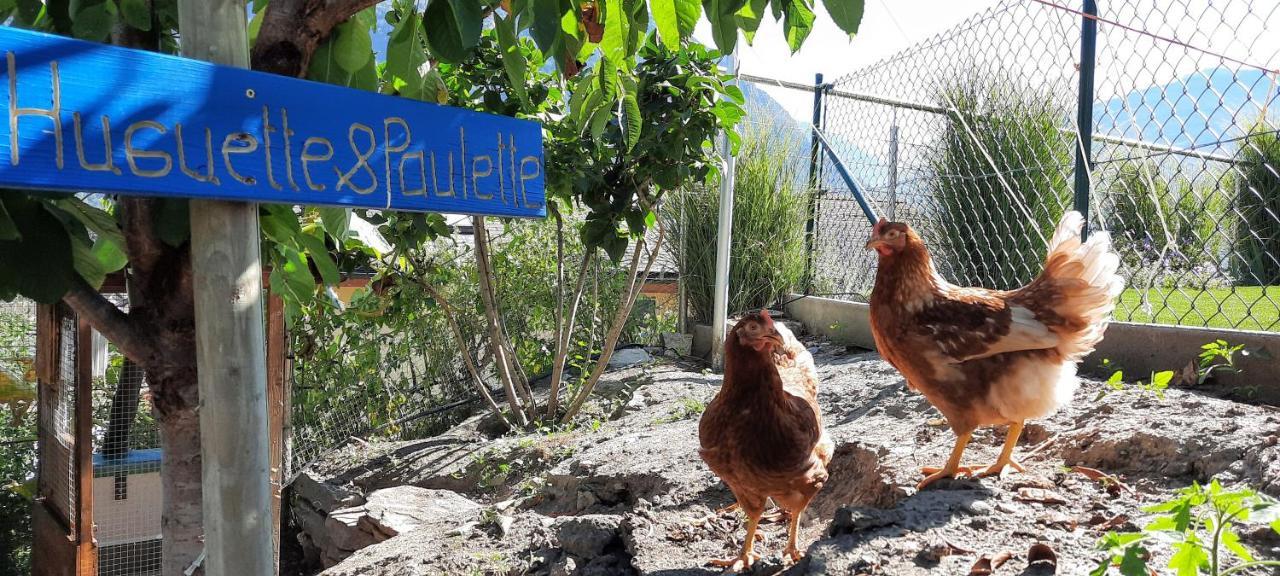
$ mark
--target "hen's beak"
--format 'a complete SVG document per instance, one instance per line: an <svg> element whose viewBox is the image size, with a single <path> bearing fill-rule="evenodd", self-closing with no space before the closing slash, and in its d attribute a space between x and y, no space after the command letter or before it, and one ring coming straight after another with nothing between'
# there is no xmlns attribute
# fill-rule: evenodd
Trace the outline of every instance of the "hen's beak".
<svg viewBox="0 0 1280 576"><path fill-rule="evenodd" d="M865 249L870 250L877 249L880 247L885 245L884 241L878 237L873 237L865 244Z"/></svg>
<svg viewBox="0 0 1280 576"><path fill-rule="evenodd" d="M767 336L767 340L774 344L778 348L780 349L785 347L785 342L779 332L774 331L773 333Z"/></svg>

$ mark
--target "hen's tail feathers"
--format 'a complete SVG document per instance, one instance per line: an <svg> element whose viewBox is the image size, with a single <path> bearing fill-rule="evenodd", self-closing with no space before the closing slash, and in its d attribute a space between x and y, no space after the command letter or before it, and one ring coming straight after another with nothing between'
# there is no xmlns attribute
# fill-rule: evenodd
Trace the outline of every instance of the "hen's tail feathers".
<svg viewBox="0 0 1280 576"><path fill-rule="evenodd" d="M1060 333L1062 338L1057 350L1068 360L1077 361L1092 352L1102 338L1115 306L1116 299L1124 289L1123 279L1117 273L1120 261L1112 249L1110 235L1104 231L1092 232L1087 241L1081 242L1081 230L1085 220L1079 212L1070 211L1063 216L1050 242L1043 278L1051 281L1062 295L1052 307L1065 321Z"/></svg>

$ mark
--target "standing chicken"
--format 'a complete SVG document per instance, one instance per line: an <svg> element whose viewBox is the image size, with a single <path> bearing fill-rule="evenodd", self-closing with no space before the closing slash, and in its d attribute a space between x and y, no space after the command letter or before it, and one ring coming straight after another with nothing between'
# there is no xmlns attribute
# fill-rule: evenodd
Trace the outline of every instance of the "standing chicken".
<svg viewBox="0 0 1280 576"><path fill-rule="evenodd" d="M711 561L715 565L740 570L750 567L759 556L752 552L756 530L769 497L789 513L788 543L784 554L797 562L802 556L796 544L800 515L828 478L826 467L832 454L832 443L823 429L817 398L817 375L811 355L785 327L777 326L765 311L743 317L726 337L724 379L721 389L704 412L699 424L700 456L729 487L748 520L742 553L736 558Z"/></svg>
<svg viewBox="0 0 1280 576"><path fill-rule="evenodd" d="M1116 273L1119 259L1111 250L1109 236L1104 232L1093 233L1087 242L1081 242L1082 216L1076 212L1065 213L1050 241L1044 271L1027 286L1011 291L956 287L936 272L923 240L906 224L879 220L866 247L879 252L879 265L870 304L871 328L880 354L904 375L910 387L923 393L945 416L957 439L950 457L942 468L926 468L918 489L960 472L984 476L1002 473L1006 466L1023 470L1011 456L1026 420L1050 415L1070 399L1078 385L1075 366L1101 340L1123 283ZM997 461L983 470L960 465L962 453L977 426L1009 424L1007 439Z"/></svg>

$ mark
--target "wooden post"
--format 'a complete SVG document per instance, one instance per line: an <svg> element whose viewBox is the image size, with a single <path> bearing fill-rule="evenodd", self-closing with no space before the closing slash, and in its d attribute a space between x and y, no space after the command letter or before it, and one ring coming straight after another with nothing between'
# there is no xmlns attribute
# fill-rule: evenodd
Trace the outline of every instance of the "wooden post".
<svg viewBox="0 0 1280 576"><path fill-rule="evenodd" d="M273 573L271 497L262 275L259 251L258 205L250 203L192 200L190 210L203 473L202 477L205 538L205 571L211 576L265 576ZM245 0L180 0L178 6L183 55L230 66L248 66Z"/></svg>
<svg viewBox="0 0 1280 576"><path fill-rule="evenodd" d="M270 454L272 521L272 541L275 558L273 574L279 574L280 538L283 482L285 478L285 452L286 424L290 416L289 399L289 381L287 369L288 340L286 331L283 302L280 297L272 295L268 297L267 314L267 393Z"/></svg>
<svg viewBox="0 0 1280 576"><path fill-rule="evenodd" d="M93 439L92 385L93 379L93 331L86 317L77 316L75 360L75 471L77 482L77 512L76 516L77 556L77 576L97 576L97 554L93 514L93 483L94 475L92 459Z"/></svg>

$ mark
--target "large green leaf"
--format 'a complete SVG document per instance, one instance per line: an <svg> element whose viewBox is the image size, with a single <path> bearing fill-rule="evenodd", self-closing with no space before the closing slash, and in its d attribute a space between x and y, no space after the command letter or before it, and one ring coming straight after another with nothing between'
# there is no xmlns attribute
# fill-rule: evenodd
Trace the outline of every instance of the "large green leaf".
<svg viewBox="0 0 1280 576"><path fill-rule="evenodd" d="M434 54L446 62L459 63L467 57L478 43L481 32L481 18L480 5L477 0L430 0L425 11L424 22L427 40Z"/></svg>
<svg viewBox="0 0 1280 576"><path fill-rule="evenodd" d="M333 41L333 52L336 62L348 73L355 74L365 67L372 54L372 39L369 32L369 28L362 23L359 18L352 18L337 28L336 37Z"/></svg>
<svg viewBox="0 0 1280 576"><path fill-rule="evenodd" d="M812 0L791 0L785 9L784 28L784 33L792 53L798 51L813 28L815 16L812 10Z"/></svg>
<svg viewBox="0 0 1280 576"><path fill-rule="evenodd" d="M344 86L350 82L351 75L337 62L335 46L336 38L331 36L328 41L320 45L313 54L306 76L309 80Z"/></svg>
<svg viewBox="0 0 1280 576"><path fill-rule="evenodd" d="M324 230L331 236L340 240L346 240L350 227L351 214L350 209L338 207L318 207L317 210L320 216Z"/></svg>
<svg viewBox="0 0 1280 576"><path fill-rule="evenodd" d="M179 247L189 239L190 233L189 200L181 198L163 198L158 200L159 206L154 217L157 234L164 243L173 247Z"/></svg>
<svg viewBox="0 0 1280 576"><path fill-rule="evenodd" d="M421 67L427 61L423 46L424 33L421 19L416 12L406 12L389 36L388 40L386 60L387 72L410 83L421 78Z"/></svg>
<svg viewBox="0 0 1280 576"><path fill-rule="evenodd" d="M624 96L622 109L623 115L623 125L626 146L626 150L629 152L633 149L640 139L642 127L642 119L640 110L637 99L634 93L628 93Z"/></svg>
<svg viewBox="0 0 1280 576"><path fill-rule="evenodd" d="M1186 541L1180 542L1175 547L1175 552L1169 562L1168 566L1176 571L1177 576L1197 576L1200 572L1200 567L1208 565L1209 556L1199 544L1192 537Z"/></svg>
<svg viewBox="0 0 1280 576"><path fill-rule="evenodd" d="M713 40L720 51L727 54L732 52L736 46L738 27L735 13L745 4L729 0L703 0L704 11L712 29Z"/></svg>
<svg viewBox="0 0 1280 576"><path fill-rule="evenodd" d="M101 41L105 40L110 31L115 19L116 8L113 0L105 0L92 4L83 3L73 15L72 32L76 38L93 41Z"/></svg>
<svg viewBox="0 0 1280 576"><path fill-rule="evenodd" d="M660 39L667 48L674 51L679 49L683 36L680 31L679 22L676 5L678 0L651 0L650 7L653 13L653 17Z"/></svg>
<svg viewBox="0 0 1280 576"><path fill-rule="evenodd" d="M125 240L114 216L101 209L74 198L60 198L50 203L55 207L74 218L99 237L114 244L122 250L125 248Z"/></svg>
<svg viewBox="0 0 1280 576"><path fill-rule="evenodd" d="M128 257L121 247L100 237L93 243L92 252L94 256L99 262L106 273L111 273L123 269L128 262Z"/></svg>
<svg viewBox="0 0 1280 576"><path fill-rule="evenodd" d="M125 23L134 28L144 31L149 31L151 28L151 12L149 8L149 4L144 0L119 0L120 4L120 13Z"/></svg>
<svg viewBox="0 0 1280 576"><path fill-rule="evenodd" d="M527 83L528 66L523 53L520 49L518 36L514 24L514 19L510 17L504 18L496 14L494 16L496 33L504 67L512 91L522 103L528 104Z"/></svg>
<svg viewBox="0 0 1280 576"><path fill-rule="evenodd" d="M561 22L563 17L569 14L569 10L564 10L563 2L556 0L539 0L531 3L532 8L533 20L531 31L531 35L540 50L546 54L553 54L552 49L561 32Z"/></svg>
<svg viewBox="0 0 1280 576"><path fill-rule="evenodd" d="M742 30L745 38L749 44L754 41L754 37L768 4L769 0L749 0L749 2L738 11L735 16L738 25Z"/></svg>
<svg viewBox="0 0 1280 576"><path fill-rule="evenodd" d="M78 274L95 290L101 287L106 275L107 271L98 257L94 252L93 247L87 240L71 235L73 266Z"/></svg>
<svg viewBox="0 0 1280 576"><path fill-rule="evenodd" d="M299 243L306 250L307 254L318 270L325 285L332 286L339 284L341 280L338 269L322 239L314 235L305 232L295 236Z"/></svg>
<svg viewBox="0 0 1280 576"><path fill-rule="evenodd" d="M845 32L852 36L857 33L863 16L864 8L864 0L824 0L825 7L835 23Z"/></svg>
<svg viewBox="0 0 1280 576"><path fill-rule="evenodd" d="M600 45L606 58L617 64L624 64L630 59L627 50L627 42L629 34L630 18L624 9L622 0L604 0L604 31Z"/></svg>
<svg viewBox="0 0 1280 576"><path fill-rule="evenodd" d="M76 280L70 237L62 223L39 202L17 191L0 191L0 199L15 224L21 239L0 241L0 296L18 294L41 303L53 303L59 300Z"/></svg>

